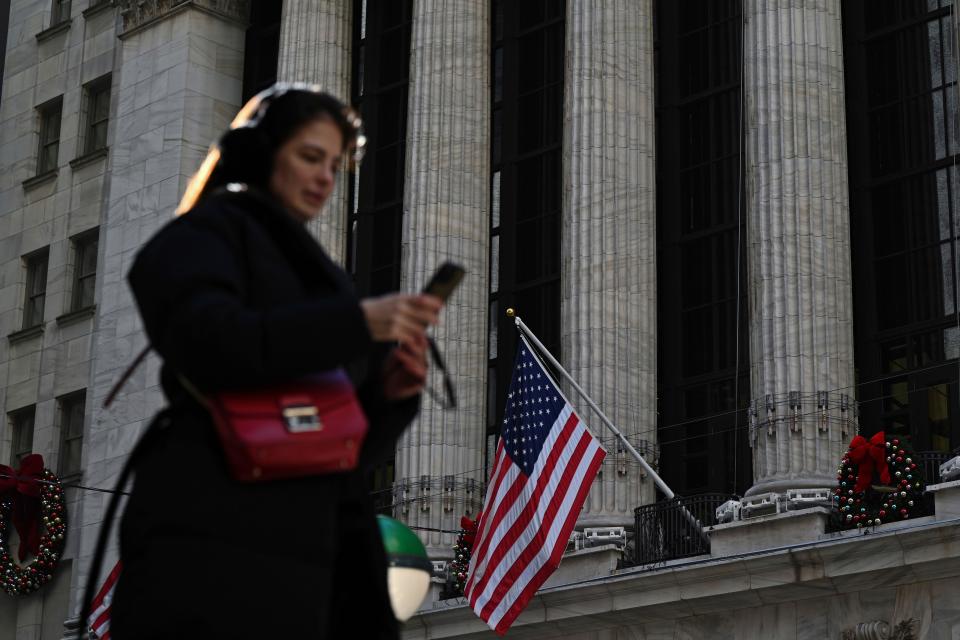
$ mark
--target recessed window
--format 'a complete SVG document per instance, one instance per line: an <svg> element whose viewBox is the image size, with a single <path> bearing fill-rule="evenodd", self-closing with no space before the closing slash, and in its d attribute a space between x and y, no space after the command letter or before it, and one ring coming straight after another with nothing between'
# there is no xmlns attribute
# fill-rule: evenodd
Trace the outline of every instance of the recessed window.
<svg viewBox="0 0 960 640"><path fill-rule="evenodd" d="M59 408L60 439L59 462L58 472L60 476L64 477L81 473L81 460L86 391L84 390L61 397L58 402Z"/></svg>
<svg viewBox="0 0 960 640"><path fill-rule="evenodd" d="M40 133L38 154L37 175L41 175L56 169L58 165L58 158L62 109L62 96L38 108L40 124Z"/></svg>
<svg viewBox="0 0 960 640"><path fill-rule="evenodd" d="M52 4L51 21L51 27L55 26L63 22L70 20L71 10L71 0L53 0Z"/></svg>
<svg viewBox="0 0 960 640"><path fill-rule="evenodd" d="M42 325L43 321L46 289L48 258L49 254L48 249L44 249L33 253L25 258L26 276L26 284L23 321L22 329L28 329Z"/></svg>
<svg viewBox="0 0 960 640"><path fill-rule="evenodd" d="M85 129L84 154L107 148L107 130L109 118L111 79L109 75L91 83L85 87Z"/></svg>
<svg viewBox="0 0 960 640"><path fill-rule="evenodd" d="M35 415L35 404L10 413L9 416L12 438L10 465L18 469L21 459L31 453L33 446L34 421Z"/></svg>
<svg viewBox="0 0 960 640"><path fill-rule="evenodd" d="M98 232L95 230L76 237L73 241L74 255L73 286L70 311L76 311L91 307L94 303L94 292L98 247Z"/></svg>

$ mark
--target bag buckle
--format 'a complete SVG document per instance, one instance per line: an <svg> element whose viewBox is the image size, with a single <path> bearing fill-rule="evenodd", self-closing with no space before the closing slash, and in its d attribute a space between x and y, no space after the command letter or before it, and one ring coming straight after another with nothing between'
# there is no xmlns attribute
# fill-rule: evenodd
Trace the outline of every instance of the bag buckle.
<svg viewBox="0 0 960 640"><path fill-rule="evenodd" d="M317 407L312 405L298 405L283 408L282 414L287 430L292 433L320 431L323 427Z"/></svg>

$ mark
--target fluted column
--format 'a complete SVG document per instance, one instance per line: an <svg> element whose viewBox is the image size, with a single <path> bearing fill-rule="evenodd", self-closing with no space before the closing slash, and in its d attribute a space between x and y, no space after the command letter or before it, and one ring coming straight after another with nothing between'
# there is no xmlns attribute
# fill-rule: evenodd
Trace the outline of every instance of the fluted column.
<svg viewBox="0 0 960 640"><path fill-rule="evenodd" d="M655 463L656 421L656 245L653 44L650 0L567 0L563 184L562 355L569 372L651 463ZM633 524L633 509L653 499L653 482L642 477L638 463L618 446L613 436L583 402L572 397L595 434L602 439L608 454L579 519L580 526Z"/></svg>
<svg viewBox="0 0 960 640"><path fill-rule="evenodd" d="M283 0L277 75L279 81L313 83L347 103L351 97L352 1L348 0ZM348 171L341 171L335 191L322 215L310 223L309 228L334 261L343 265L346 253L346 238L348 183Z"/></svg>
<svg viewBox="0 0 960 640"><path fill-rule="evenodd" d="M748 0L744 3L748 238L752 399L750 436L753 449L754 486L747 492L752 494L796 488L832 486L841 452L855 429L850 247L840 1L771 2Z"/></svg>
<svg viewBox="0 0 960 640"><path fill-rule="evenodd" d="M419 290L439 264L448 259L463 264L468 274L445 308L436 336L458 391L458 409L444 411L426 395L420 416L400 441L396 459L396 515L413 525L456 530L464 512L476 513L482 502L487 297L488 293L489 201L489 151L488 0L418 0L413 6L404 203L401 291ZM433 557L449 556L452 536L420 531ZM429 381L434 388L443 389L435 371Z"/></svg>

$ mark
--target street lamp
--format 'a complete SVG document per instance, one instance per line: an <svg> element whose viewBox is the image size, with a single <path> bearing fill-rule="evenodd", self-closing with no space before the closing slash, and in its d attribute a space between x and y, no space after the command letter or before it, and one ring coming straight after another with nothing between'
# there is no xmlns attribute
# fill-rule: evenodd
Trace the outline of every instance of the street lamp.
<svg viewBox="0 0 960 640"><path fill-rule="evenodd" d="M383 515L378 515L377 518L388 563L388 590L395 617L400 621L406 621L419 609L429 589L432 567L424 546L417 535L401 522Z"/></svg>

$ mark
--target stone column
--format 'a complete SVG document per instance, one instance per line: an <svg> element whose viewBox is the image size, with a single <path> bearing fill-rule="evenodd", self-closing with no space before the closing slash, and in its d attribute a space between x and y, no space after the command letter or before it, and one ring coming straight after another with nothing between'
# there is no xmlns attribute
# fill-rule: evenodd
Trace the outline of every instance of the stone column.
<svg viewBox="0 0 960 640"><path fill-rule="evenodd" d="M419 418L404 435L397 451L395 497L398 517L413 525L456 530L463 513L475 514L482 504L488 281L489 213L489 8L487 0L417 0L413 9L404 205L401 291L419 291L439 264L448 259L463 265L468 273L446 307L435 335L455 383L459 403L456 410L443 410L426 395ZM420 532L433 557L451 556L452 535ZM434 389L443 389L435 370L429 380Z"/></svg>
<svg viewBox="0 0 960 640"><path fill-rule="evenodd" d="M351 0L283 0L277 77L279 81L313 83L349 104L351 98L352 4ZM335 191L322 215L308 225L311 231L335 262L343 265L346 254L346 237L348 186L349 171L341 171Z"/></svg>
<svg viewBox="0 0 960 640"><path fill-rule="evenodd" d="M126 383L110 409L102 409L105 395L147 342L126 278L138 250L163 225L171 220L188 181L199 166L209 146L225 130L240 107L247 3L223 3L216 0L191 0L174 5L162 0L125 0L120 3L121 22L111 108L108 181L105 189L97 277L98 299L92 344L91 386L88 398L92 418L84 448L84 483L93 487L113 487L130 451L158 409L165 404L159 384L159 359L152 355ZM109 495L83 491L80 512L73 515L79 540L70 614L77 612ZM101 581L117 560L116 546L111 544L102 568Z"/></svg>
<svg viewBox="0 0 960 640"><path fill-rule="evenodd" d="M562 358L569 372L650 463L656 463L656 243L653 38L650 0L567 0L563 170ZM578 521L578 526L633 525L633 509L654 499L652 480L642 478L639 466L581 399L569 396L595 435L602 439L608 454Z"/></svg>
<svg viewBox="0 0 960 640"><path fill-rule="evenodd" d="M751 379L752 398L750 439L753 450L754 484L748 495L795 488L831 487L835 480L835 469L847 441L855 431L850 247L841 20L839 0L813 0L789 3L748 0L744 4L745 34L746 155Z"/></svg>

